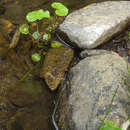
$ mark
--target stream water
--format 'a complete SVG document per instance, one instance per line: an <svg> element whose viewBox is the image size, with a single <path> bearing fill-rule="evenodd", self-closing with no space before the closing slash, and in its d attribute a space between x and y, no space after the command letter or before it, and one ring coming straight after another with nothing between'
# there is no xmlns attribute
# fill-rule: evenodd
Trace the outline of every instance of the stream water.
<svg viewBox="0 0 130 130"><path fill-rule="evenodd" d="M30 55L35 49L30 52L30 39L26 42L23 36L20 40L20 45L13 50L9 51L6 47L0 46L0 129L3 130L55 130L52 123L51 117L54 107L54 101L56 92L52 92L47 88L45 83L41 80L38 74L40 70L38 69L29 74L26 81L16 87L20 87L20 89L16 89L14 85L27 71L35 65L30 59ZM8 20L16 26L25 22L25 16L28 12L33 10L42 8L44 9L48 9L53 12L50 8L50 4L55 0L0 0L0 18ZM58 0L67 6L70 10L70 12L82 7L90 4L95 2L108 1L106 0ZM5 46L9 43L12 35L2 26L0 21L0 27L1 31L0 36L0 43L4 43ZM10 91L7 95L9 102L5 98L6 92L10 86L14 86L14 87L8 90ZM33 88L30 93L30 84L38 87L37 89ZM29 90L29 95L25 93L25 89ZM120 37L116 39L122 39ZM103 45L102 48L106 48ZM38 103L34 103L38 101ZM41 89L42 86L42 91Z"/></svg>

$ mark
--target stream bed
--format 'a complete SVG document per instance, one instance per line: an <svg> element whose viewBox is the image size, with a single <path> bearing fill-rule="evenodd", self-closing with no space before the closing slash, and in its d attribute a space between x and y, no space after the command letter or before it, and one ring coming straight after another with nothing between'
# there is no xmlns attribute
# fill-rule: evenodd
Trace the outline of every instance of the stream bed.
<svg viewBox="0 0 130 130"><path fill-rule="evenodd" d="M1 0L0 3L0 45L0 129L3 130L51 130L55 129L52 122L52 113L53 113L56 101L57 90L53 92L49 90L45 81L41 79L39 75L42 62L38 65L31 61L31 55L36 49L30 38L21 36L19 41L19 45L13 49L8 49L8 46L13 36L16 29L20 24L25 23L25 17L28 12L34 10L42 8L44 9L48 9L53 12L50 8L50 4L55 1L51 0ZM101 49L112 50L116 52L123 57L128 56L130 62L130 48L128 44L130 40L128 37L128 33L130 30L130 26L120 34L112 39L106 44L99 47L97 47ZM60 0L59 1L66 5L70 10L70 12L95 2L106 1L104 0ZM24 81L23 78L27 73L27 76ZM78 54L78 50L76 49L75 53ZM67 43L67 39L62 38ZM29 69L32 72L28 74Z"/></svg>

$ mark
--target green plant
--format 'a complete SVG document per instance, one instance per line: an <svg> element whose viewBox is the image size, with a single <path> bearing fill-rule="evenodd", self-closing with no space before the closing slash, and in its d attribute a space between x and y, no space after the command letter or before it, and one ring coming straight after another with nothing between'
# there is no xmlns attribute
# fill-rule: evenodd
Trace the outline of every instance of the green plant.
<svg viewBox="0 0 130 130"><path fill-rule="evenodd" d="M128 38L130 41L130 32L128 32Z"/></svg>
<svg viewBox="0 0 130 130"><path fill-rule="evenodd" d="M54 2L53 4L52 2L52 6L51 4L52 8L53 8L57 10L55 12L57 16L66 16L68 13L68 8L67 8L62 4L58 2Z"/></svg>
<svg viewBox="0 0 130 130"><path fill-rule="evenodd" d="M116 124L108 120L106 121L105 122L101 128L98 130L122 130L122 129L116 126Z"/></svg>
<svg viewBox="0 0 130 130"><path fill-rule="evenodd" d="M128 74L126 75L125 84L127 86L129 93L130 91L130 66L128 61L128 57L127 56L125 60L126 62Z"/></svg>
<svg viewBox="0 0 130 130"><path fill-rule="evenodd" d="M35 62L39 62L41 58L41 57L38 53L34 53L32 56L32 60Z"/></svg>
<svg viewBox="0 0 130 130"><path fill-rule="evenodd" d="M51 42L51 47L53 48L57 48L61 46L61 44L57 42Z"/></svg>
<svg viewBox="0 0 130 130"><path fill-rule="evenodd" d="M27 35L29 34L33 39L37 41L38 45L38 48L41 49L45 48L45 45L48 45L49 41L51 38L52 33L55 31L55 27L54 25L56 24L57 20L57 16L66 16L68 13L68 8L61 3L59 2L53 2L51 5L51 7L55 9L55 15L51 16L50 17L50 12L48 10L44 11L43 9L36 10L28 13L26 16L27 23L28 22L35 22L37 26L37 30L35 32L31 33L29 30L29 24L24 24L20 26L19 30L22 34ZM39 32L39 28L38 23L40 20L45 20L43 19L47 19L49 20L48 24L49 23L46 27L44 31L44 34L43 32ZM40 56L41 54L45 55L46 53L46 52L44 53L36 53L32 55L32 59L35 63L36 62L40 61L41 57ZM60 47L61 45L59 43L53 42L49 45L53 48ZM41 50L40 52L42 52Z"/></svg>

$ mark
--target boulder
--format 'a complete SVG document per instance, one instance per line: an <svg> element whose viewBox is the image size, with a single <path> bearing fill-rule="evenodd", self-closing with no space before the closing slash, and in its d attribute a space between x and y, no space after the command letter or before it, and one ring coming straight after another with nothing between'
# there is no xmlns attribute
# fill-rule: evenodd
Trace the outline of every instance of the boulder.
<svg viewBox="0 0 130 130"><path fill-rule="evenodd" d="M60 25L59 29L65 33L66 33L70 40L76 44L79 47L84 49L85 48L94 48L105 42L110 39L116 34L120 32L126 27L129 22L130 24L130 1L105 1L107 2L96 3L92 4L81 9L73 12L67 16L64 22Z"/></svg>
<svg viewBox="0 0 130 130"><path fill-rule="evenodd" d="M96 51L96 55L93 55L93 53L91 53L92 55L82 60L75 66L70 70L69 78L69 83L64 85L64 88L62 85L60 92L60 102L57 114L57 116L59 112L58 122L59 128L62 130L66 130L64 129L68 128L68 130L97 130L101 127L102 121L100 121L105 119L114 122L117 126L121 127L128 119L130 114L130 102L129 98L130 94L128 90L127 86L124 85L124 82L128 73L128 72L125 60L114 52L105 51L100 53Z"/></svg>

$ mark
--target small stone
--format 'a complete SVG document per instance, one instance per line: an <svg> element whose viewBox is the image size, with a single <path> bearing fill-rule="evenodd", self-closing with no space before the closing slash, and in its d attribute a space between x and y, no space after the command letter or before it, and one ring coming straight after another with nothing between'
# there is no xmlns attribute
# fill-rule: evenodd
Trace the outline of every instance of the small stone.
<svg viewBox="0 0 130 130"><path fill-rule="evenodd" d="M86 49L80 53L80 57L83 58L87 58L85 57L90 56L101 55L107 53L111 53L111 52L106 50L96 49L88 50L90 49Z"/></svg>
<svg viewBox="0 0 130 130"><path fill-rule="evenodd" d="M52 91L56 90L61 81L64 77L64 74L67 69L68 69L69 65L73 58L74 54L73 50L67 47L61 46L62 47L54 48L49 49L48 53L46 55L42 69L41 74L40 74L42 78L44 78L48 86Z"/></svg>
<svg viewBox="0 0 130 130"><path fill-rule="evenodd" d="M72 42L76 42L74 43L81 48L85 49L86 48L94 48L107 41L113 37L111 36L113 36L123 30L127 25L130 21L130 1L105 1L107 2L95 3L90 5L83 8L79 10L75 11L67 16L64 22L60 25L59 29L65 33L66 33L69 38Z"/></svg>

